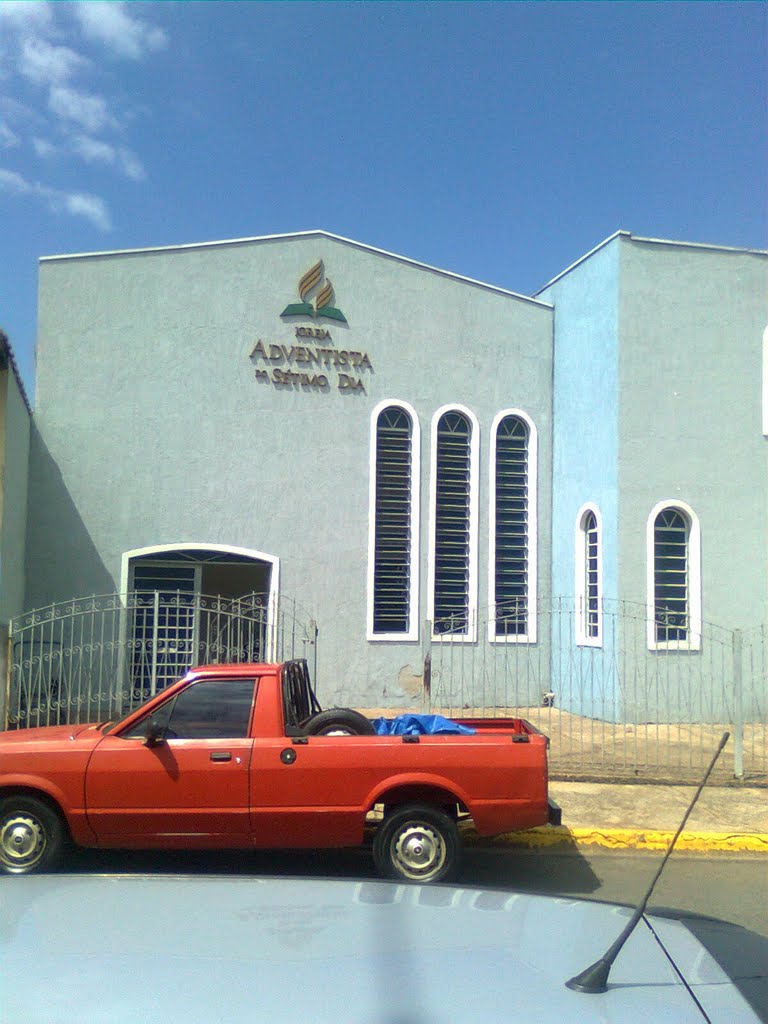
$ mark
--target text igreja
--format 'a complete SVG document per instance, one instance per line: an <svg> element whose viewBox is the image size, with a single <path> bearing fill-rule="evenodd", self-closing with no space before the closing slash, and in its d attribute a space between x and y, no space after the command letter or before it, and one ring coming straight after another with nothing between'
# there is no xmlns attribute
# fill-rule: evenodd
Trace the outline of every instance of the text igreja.
<svg viewBox="0 0 768 1024"><path fill-rule="evenodd" d="M373 370L372 364L367 353L333 348L314 348L300 345L266 344L259 338L250 355L250 359L255 363L259 360L274 365L281 364L291 366L295 364L304 367L319 366L341 369L351 367L360 370Z"/></svg>

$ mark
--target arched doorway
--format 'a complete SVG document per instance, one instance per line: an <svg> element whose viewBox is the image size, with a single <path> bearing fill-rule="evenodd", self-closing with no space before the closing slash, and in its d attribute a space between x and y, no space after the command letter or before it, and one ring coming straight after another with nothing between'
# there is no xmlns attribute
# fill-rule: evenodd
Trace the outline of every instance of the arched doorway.
<svg viewBox="0 0 768 1024"><path fill-rule="evenodd" d="M149 546L123 553L120 589L124 599L126 643L123 668L136 695L148 696L170 684L194 664L239 661L261 661L273 658L279 575L279 559L261 552L224 545L187 543Z"/></svg>

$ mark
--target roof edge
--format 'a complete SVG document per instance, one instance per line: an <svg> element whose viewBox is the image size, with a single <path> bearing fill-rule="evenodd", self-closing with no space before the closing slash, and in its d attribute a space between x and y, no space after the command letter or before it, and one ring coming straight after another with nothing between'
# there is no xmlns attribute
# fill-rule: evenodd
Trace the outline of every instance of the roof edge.
<svg viewBox="0 0 768 1024"><path fill-rule="evenodd" d="M533 293L535 297L551 286L593 255L618 237L632 237L629 232L621 230L617 230L594 247L551 279L544 285Z"/></svg>
<svg viewBox="0 0 768 1024"><path fill-rule="evenodd" d="M647 244L660 245L725 252L740 253L767 256L768 250L743 247L726 246L708 243L700 243L648 237L636 235L626 230L617 230L559 273L540 288L533 293L534 297L539 295L597 252L618 237L626 238L633 242Z"/></svg>
<svg viewBox="0 0 768 1024"><path fill-rule="evenodd" d="M299 238L321 237L346 244L367 252L372 253L464 283L470 284L496 293L525 301L544 308L551 309L553 305L545 301L450 271L377 247L319 229L312 230L193 243L187 243L163 246L97 251L82 253L63 254L39 257L39 263L78 259L99 258L111 256L166 252L234 245L241 245L254 242L268 242Z"/></svg>
<svg viewBox="0 0 768 1024"><path fill-rule="evenodd" d="M746 247L728 246L710 243L701 243L657 238L641 236L630 234L629 236L632 241L642 243L672 246L728 252L741 253L759 255L768 255L768 250Z"/></svg>
<svg viewBox="0 0 768 1024"><path fill-rule="evenodd" d="M30 416L32 416L32 409L26 391L10 341L6 333L0 329L0 353L6 357L14 375L21 396L25 406Z"/></svg>

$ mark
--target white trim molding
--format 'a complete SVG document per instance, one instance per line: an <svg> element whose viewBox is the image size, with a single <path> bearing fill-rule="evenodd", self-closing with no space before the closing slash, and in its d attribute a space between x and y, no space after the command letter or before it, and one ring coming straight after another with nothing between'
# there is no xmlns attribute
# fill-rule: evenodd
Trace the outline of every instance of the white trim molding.
<svg viewBox="0 0 768 1024"><path fill-rule="evenodd" d="M488 640L493 643L537 643L538 610L537 601L538 551L537 547L538 527L538 434L534 421L526 412L517 408L508 408L497 413L492 423L490 439L489 478L489 528L488 599ZM527 518L528 550L526 568L526 597L528 629L524 635L502 635L496 633L496 606L495 583L496 551L496 437L500 422L510 416L518 417L528 428L527 461L527 483L528 499Z"/></svg>
<svg viewBox="0 0 768 1024"><path fill-rule="evenodd" d="M768 324L763 331L762 342L762 430L763 436L768 437Z"/></svg>
<svg viewBox="0 0 768 1024"><path fill-rule="evenodd" d="M479 479L480 426L476 416L468 407L458 404L447 404L440 407L434 414L431 421L430 480L428 546L428 574L427 619L432 625L432 642L474 643L477 639L478 583ZM434 627L436 571L436 520L437 498L437 430L440 419L448 412L456 412L466 416L470 423L471 433L469 451L470 468L469 491L469 530L467 632L463 634L435 634Z"/></svg>
<svg viewBox="0 0 768 1024"><path fill-rule="evenodd" d="M698 516L690 505L677 499L669 499L659 502L653 507L648 517L646 526L647 646L650 651L697 651L701 649L702 615L701 534ZM655 586L655 524L658 516L664 509L672 509L681 513L687 521L688 528L687 543L687 639L658 641L656 637Z"/></svg>
<svg viewBox="0 0 768 1024"><path fill-rule="evenodd" d="M280 559L276 556L252 549L216 543L192 542L180 542L174 543L148 546L123 552L121 562L121 571L120 592L123 605L127 606L127 599L131 562L151 555L181 551L193 553L206 551L238 555L250 561L267 563L271 566L270 575L270 585L267 609L267 619L268 657L272 658L276 649L276 637L280 574Z"/></svg>
<svg viewBox="0 0 768 1024"><path fill-rule="evenodd" d="M207 249L216 247L237 246L253 243L266 243L314 238L342 243L363 251L368 252L454 280L517 299L545 308L552 309L552 304L542 300L459 274L383 249L320 229L200 242L148 247L60 254L39 257L39 263L69 260L102 258L106 257Z"/></svg>
<svg viewBox="0 0 768 1024"><path fill-rule="evenodd" d="M601 514L597 504L588 501L579 508L576 518L575 527L574 567L575 565L574 591L576 604L575 611L575 636L577 645L600 648L603 643L603 589L602 566L603 531ZM594 516L597 536L596 565L597 573L597 603L596 636L590 636L588 630L588 616L589 600L587 576L587 535L585 527L585 520L590 513Z"/></svg>
<svg viewBox="0 0 768 1024"><path fill-rule="evenodd" d="M421 435L419 418L414 408L402 400L390 399L378 403L371 413L370 421L368 539L367 602L367 617L366 630L367 640L373 642L404 642L419 641L419 585L420 525ZM400 633L374 633L374 587L375 565L377 438L378 418L384 410L392 407L401 409L409 415L412 424L411 443L410 531L410 562L408 608L408 631Z"/></svg>

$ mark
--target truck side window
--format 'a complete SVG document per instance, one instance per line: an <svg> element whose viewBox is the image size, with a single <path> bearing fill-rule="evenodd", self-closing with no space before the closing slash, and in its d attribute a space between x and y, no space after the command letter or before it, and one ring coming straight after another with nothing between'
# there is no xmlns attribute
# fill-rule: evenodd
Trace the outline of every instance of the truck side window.
<svg viewBox="0 0 768 1024"><path fill-rule="evenodd" d="M151 716L154 721L165 726L165 739L227 739L244 738L249 735L250 715L253 702L255 679L231 679L219 680L211 679L194 683L170 700L161 705ZM149 717L144 717L129 730L121 735L122 739L137 739L145 736Z"/></svg>
<svg viewBox="0 0 768 1024"><path fill-rule="evenodd" d="M166 739L215 739L244 738L248 736L255 681L238 679L224 680L204 680L193 684L176 696L166 733Z"/></svg>

